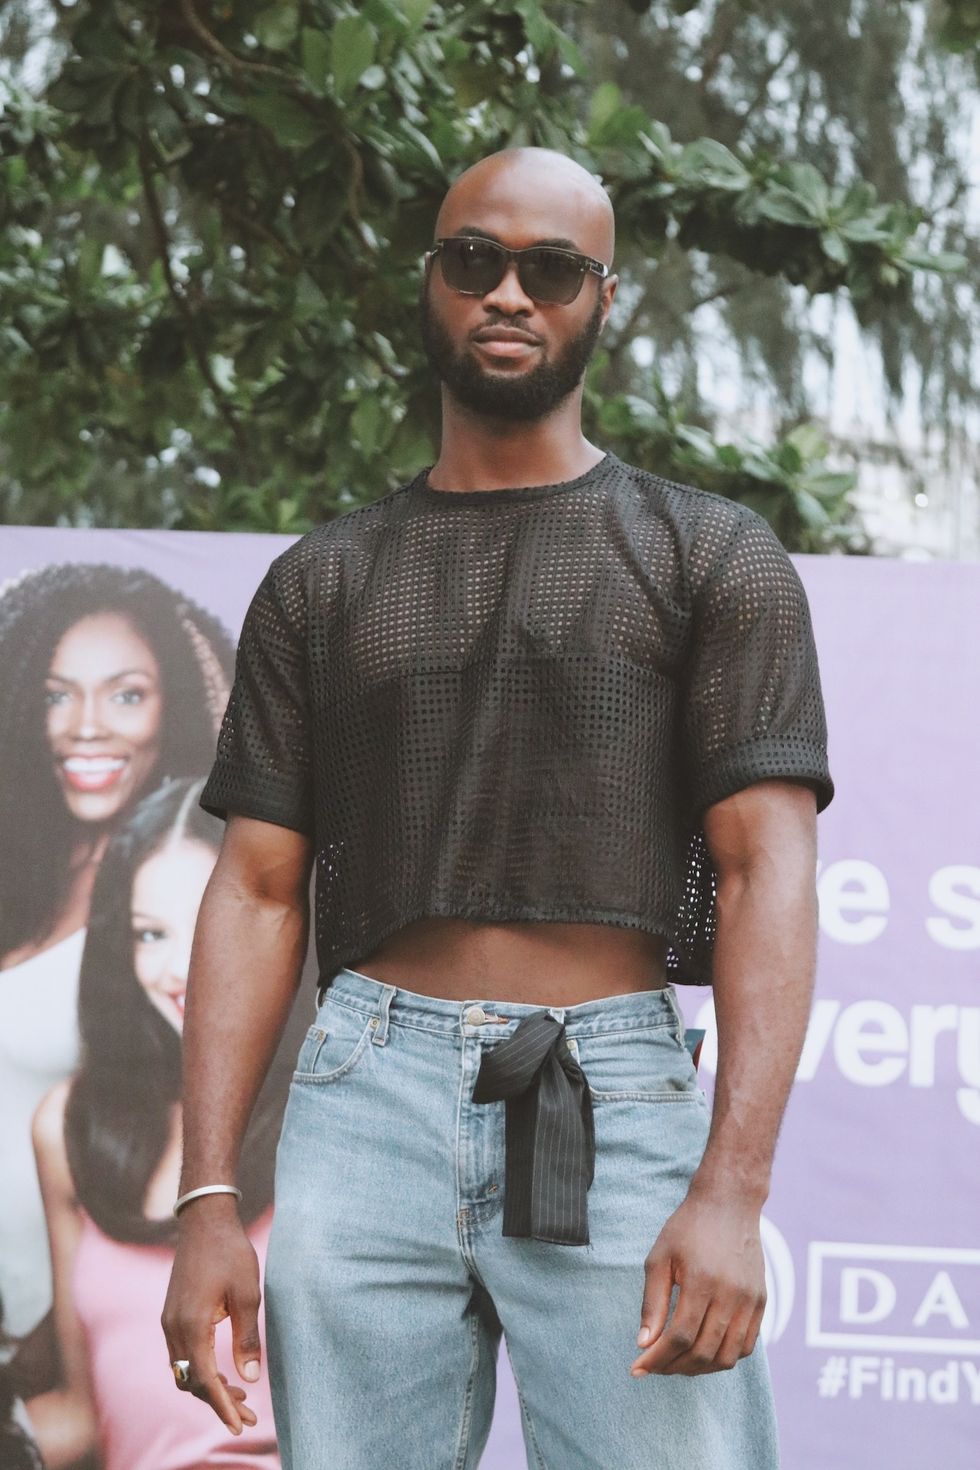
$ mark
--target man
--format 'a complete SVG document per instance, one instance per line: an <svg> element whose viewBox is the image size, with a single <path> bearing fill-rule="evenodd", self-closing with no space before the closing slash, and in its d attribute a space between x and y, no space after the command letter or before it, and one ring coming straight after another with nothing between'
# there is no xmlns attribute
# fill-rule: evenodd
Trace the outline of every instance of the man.
<svg viewBox="0 0 980 1470"><path fill-rule="evenodd" d="M162 1324L175 1373L235 1431L255 1421L242 1390L215 1373L210 1324L230 1313L241 1376L258 1357L258 1270L229 1193L192 1193L233 1182L241 1133L294 999L307 935L306 883L316 861L317 1014L300 1049L277 1158L276 1212L264 1284L270 1370L282 1462L291 1469L476 1467L490 1427L499 1336L506 1331L530 1464L564 1470L771 1470L779 1458L767 1367L759 1332L766 1297L760 1230L777 1132L805 1034L816 958L816 815L832 798L823 707L806 597L792 564L764 519L730 501L629 468L582 437L582 374L614 300L613 215L606 192L575 162L543 149L514 149L486 158L457 179L440 209L421 296L423 343L443 386L443 436L437 463L411 483L310 533L273 563L246 616L234 689L203 804L228 820L223 850L198 918L185 1021L185 1136L179 1244ZM720 1044L711 1118L684 1040L670 977L713 984Z"/></svg>

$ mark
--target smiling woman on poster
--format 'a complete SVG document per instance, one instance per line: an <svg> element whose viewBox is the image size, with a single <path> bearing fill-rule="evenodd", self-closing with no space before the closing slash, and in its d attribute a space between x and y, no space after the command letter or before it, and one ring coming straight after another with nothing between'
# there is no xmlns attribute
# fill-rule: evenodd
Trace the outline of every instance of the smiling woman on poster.
<svg viewBox="0 0 980 1470"><path fill-rule="evenodd" d="M31 1116L43 1092L74 1069L78 1056L76 990L93 884L107 840L138 798L166 776L194 776L208 768L233 662L233 644L217 619L143 569L65 563L27 572L0 587L0 741L4 754L0 785L0 1027L0 1172L5 1202L0 1221L0 1286L11 1336L21 1340L41 1322L51 1302L50 1268L30 1137ZM42 1377L49 1354L42 1344L33 1355Z"/></svg>
<svg viewBox="0 0 980 1470"><path fill-rule="evenodd" d="M249 1386L258 1420L229 1448L227 1431L208 1407L187 1396L174 1396L172 1380L160 1371L159 1322L174 1254L177 1226L170 1211L179 1179L181 1040L188 961L200 901L217 857L222 827L196 804L204 781L169 781L145 799L108 845L93 893L92 915L81 968L77 1008L84 1052L78 1074L49 1091L36 1112L34 1138L53 1258L55 1311L65 1384L29 1401L26 1410L47 1467L68 1466L95 1450L104 1470L196 1470L207 1465L279 1467L267 1378ZM248 1241L262 1267L271 1220L274 1162L287 1086L273 1074L255 1105L238 1178ZM219 1369L232 1379L231 1322L224 1319L214 1330Z"/></svg>

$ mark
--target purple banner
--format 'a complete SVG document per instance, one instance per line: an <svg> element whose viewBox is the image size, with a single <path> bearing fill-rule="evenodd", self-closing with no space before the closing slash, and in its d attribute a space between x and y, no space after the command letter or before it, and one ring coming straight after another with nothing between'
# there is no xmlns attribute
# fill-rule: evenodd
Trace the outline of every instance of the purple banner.
<svg viewBox="0 0 980 1470"><path fill-rule="evenodd" d="M980 663L972 652L980 619L980 577L975 566L799 556L794 560L808 591L820 657L836 797L819 821L818 888L820 915L817 991L797 1081L784 1122L763 1230L769 1298L763 1329L772 1368L785 1470L975 1469L980 1421L980 1202L976 1166L980 1108L980 806L976 788ZM8 579L51 564L98 563L145 570L219 619L234 643L248 601L270 561L292 538L265 535L5 529L0 554L0 607ZM506 1353L500 1352L496 1419L483 1463L487 1470L510 1470L525 1463L519 1411ZM710 992L677 988L688 1024L707 1028L700 1073L710 1097L717 1049ZM46 1281L17 1301L17 1272L11 1269L7 1330L27 1335L51 1294ZM97 772L75 780L89 798L101 779Z"/></svg>

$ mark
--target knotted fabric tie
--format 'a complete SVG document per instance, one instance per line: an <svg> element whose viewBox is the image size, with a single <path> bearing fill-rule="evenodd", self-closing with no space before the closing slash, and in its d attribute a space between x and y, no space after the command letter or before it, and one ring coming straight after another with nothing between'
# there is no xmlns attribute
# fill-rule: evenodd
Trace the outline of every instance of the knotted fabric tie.
<svg viewBox="0 0 980 1470"><path fill-rule="evenodd" d="M544 1009L524 1017L507 1039L484 1051L472 1096L473 1103L505 1100L505 1194L502 1234L572 1245L589 1243L586 1193L594 1178L595 1142L592 1102L586 1076L571 1054L565 1040L565 1026Z"/></svg>

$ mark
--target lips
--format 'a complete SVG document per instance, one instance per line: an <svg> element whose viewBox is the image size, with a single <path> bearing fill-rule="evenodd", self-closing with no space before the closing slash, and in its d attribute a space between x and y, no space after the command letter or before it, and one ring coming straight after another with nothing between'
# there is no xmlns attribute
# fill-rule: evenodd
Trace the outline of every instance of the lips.
<svg viewBox="0 0 980 1470"><path fill-rule="evenodd" d="M492 327L481 329L474 334L472 339L483 353L498 359L517 359L525 357L540 346L540 339L515 328Z"/></svg>
<svg viewBox="0 0 980 1470"><path fill-rule="evenodd" d="M59 762L66 782L72 789L82 792L101 792L109 789L117 783L128 764L128 757L84 756L75 755L64 758Z"/></svg>
<svg viewBox="0 0 980 1470"><path fill-rule="evenodd" d="M485 350L497 355L518 355L540 346L540 339L535 336L520 329L500 326L483 327L473 334L472 340Z"/></svg>
<svg viewBox="0 0 980 1470"><path fill-rule="evenodd" d="M481 328L473 334L473 339L478 342L497 341L517 341L532 345L538 345L541 339L518 328L511 328L499 326Z"/></svg>

